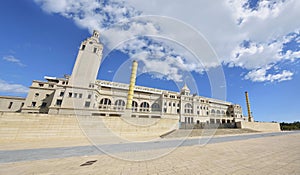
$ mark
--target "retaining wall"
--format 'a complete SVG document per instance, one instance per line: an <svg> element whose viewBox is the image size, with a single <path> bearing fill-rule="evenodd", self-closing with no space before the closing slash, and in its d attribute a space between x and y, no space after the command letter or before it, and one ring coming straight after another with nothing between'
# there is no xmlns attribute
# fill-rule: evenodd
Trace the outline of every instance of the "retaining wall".
<svg viewBox="0 0 300 175"><path fill-rule="evenodd" d="M51 138L70 139L74 138L79 139L83 139L87 138L86 136L100 140L102 139L108 140L113 137L117 138L120 137L126 140L135 140L135 138L159 138L160 135L165 133L178 127L178 120L168 119L147 119L131 118L125 119L118 117L83 116L63 115L34 114L14 113L0 113L0 141L26 140L51 139Z"/></svg>
<svg viewBox="0 0 300 175"><path fill-rule="evenodd" d="M238 128L245 129L249 129L258 131L267 132L277 132L281 131L279 123L275 123L261 122L246 122L242 121L240 122L236 122L237 129Z"/></svg>

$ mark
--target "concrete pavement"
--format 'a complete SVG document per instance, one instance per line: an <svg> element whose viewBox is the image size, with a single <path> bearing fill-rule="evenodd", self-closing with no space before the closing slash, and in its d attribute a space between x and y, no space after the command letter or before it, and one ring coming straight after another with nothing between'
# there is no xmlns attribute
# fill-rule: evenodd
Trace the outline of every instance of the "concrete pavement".
<svg viewBox="0 0 300 175"><path fill-rule="evenodd" d="M73 155L72 157L56 158L47 157L50 159L24 161L5 163L0 163L0 174L94 174L300 174L300 133L296 132L292 134L287 134L283 132L285 134L277 134L271 133L267 135L259 137L255 133L256 137L240 139L230 136L227 141L217 140L213 143L202 146L190 144L179 147L169 152L168 148L152 149L145 149L137 151L135 154L138 160L138 154L144 155L157 153L157 157L146 161L129 161L123 158L132 153L123 150L116 152L112 155L108 154L84 155L85 154ZM91 164L80 166L89 161L96 161ZM30 155L26 155L27 159L30 159ZM130 147L135 145L126 145Z"/></svg>

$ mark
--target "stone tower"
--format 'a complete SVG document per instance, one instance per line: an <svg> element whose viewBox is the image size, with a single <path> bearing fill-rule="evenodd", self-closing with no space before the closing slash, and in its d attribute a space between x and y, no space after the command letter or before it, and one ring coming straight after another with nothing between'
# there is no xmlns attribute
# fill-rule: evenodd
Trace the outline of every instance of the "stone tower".
<svg viewBox="0 0 300 175"><path fill-rule="evenodd" d="M82 42L80 47L78 53L75 64L73 68L72 74L69 81L69 85L74 87L89 88L91 84L95 83L100 65L102 58L103 45L100 43L99 38L99 33L98 31L94 31L92 36L88 38L84 41Z"/></svg>
<svg viewBox="0 0 300 175"><path fill-rule="evenodd" d="M185 83L181 90L181 95L190 95L190 90L186 84Z"/></svg>

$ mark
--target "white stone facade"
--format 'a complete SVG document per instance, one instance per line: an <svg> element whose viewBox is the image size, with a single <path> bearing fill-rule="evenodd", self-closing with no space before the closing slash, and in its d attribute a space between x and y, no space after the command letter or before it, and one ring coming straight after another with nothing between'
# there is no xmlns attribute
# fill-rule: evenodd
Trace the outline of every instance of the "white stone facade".
<svg viewBox="0 0 300 175"><path fill-rule="evenodd" d="M71 76L67 76L63 78L45 77L46 81L33 81L21 112L28 113L38 113L78 115L113 116L122 116L125 112L126 102L129 85L125 84L100 80L96 80L102 57L102 51L103 47L98 38L100 33L95 31L91 37L82 42L76 60ZM132 112L131 117L146 118L168 118L177 119L182 122L189 123L227 123L235 121L242 121L246 120L242 113L240 105L233 104L229 102L193 95L190 94L189 88L185 85L180 92L175 92L139 86L135 86L132 107Z"/></svg>
<svg viewBox="0 0 300 175"><path fill-rule="evenodd" d="M0 112L20 112L22 107L24 106L25 98L19 97L12 97L4 96L0 96Z"/></svg>

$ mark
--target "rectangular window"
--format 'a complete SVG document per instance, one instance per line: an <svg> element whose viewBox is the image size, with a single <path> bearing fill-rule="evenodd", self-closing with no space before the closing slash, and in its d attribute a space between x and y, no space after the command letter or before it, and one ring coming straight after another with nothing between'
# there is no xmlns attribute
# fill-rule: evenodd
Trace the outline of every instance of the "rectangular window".
<svg viewBox="0 0 300 175"><path fill-rule="evenodd" d="M84 50L86 45L82 45L81 51L82 50Z"/></svg>
<svg viewBox="0 0 300 175"><path fill-rule="evenodd" d="M57 107L58 106L61 106L62 102L62 100L58 99L56 102Z"/></svg>
<svg viewBox="0 0 300 175"><path fill-rule="evenodd" d="M88 99L91 99L91 94L89 94L88 97Z"/></svg>
<svg viewBox="0 0 300 175"><path fill-rule="evenodd" d="M36 102L32 102L31 106L34 107L36 106Z"/></svg>
<svg viewBox="0 0 300 175"><path fill-rule="evenodd" d="M64 96L64 92L63 91L59 93L61 94L59 95L60 97Z"/></svg>
<svg viewBox="0 0 300 175"><path fill-rule="evenodd" d="M90 107L90 102L88 101L85 102L85 107L88 107L86 108Z"/></svg>
<svg viewBox="0 0 300 175"><path fill-rule="evenodd" d="M47 106L47 103L45 102L43 102L41 106L43 108Z"/></svg>
<svg viewBox="0 0 300 175"><path fill-rule="evenodd" d="M72 93L70 91L68 97L72 98L70 97L72 97Z"/></svg>
<svg viewBox="0 0 300 175"><path fill-rule="evenodd" d="M77 98L77 93L74 93L74 98Z"/></svg>
<svg viewBox="0 0 300 175"><path fill-rule="evenodd" d="M82 94L80 92L79 97L80 98L82 98Z"/></svg>
<svg viewBox="0 0 300 175"><path fill-rule="evenodd" d="M97 48L94 48L93 52L96 53L97 52Z"/></svg>
<svg viewBox="0 0 300 175"><path fill-rule="evenodd" d="M10 102L8 108L9 109L11 109L13 104L13 102Z"/></svg>

